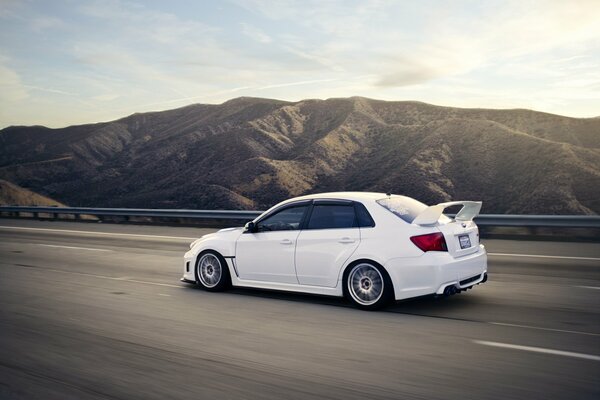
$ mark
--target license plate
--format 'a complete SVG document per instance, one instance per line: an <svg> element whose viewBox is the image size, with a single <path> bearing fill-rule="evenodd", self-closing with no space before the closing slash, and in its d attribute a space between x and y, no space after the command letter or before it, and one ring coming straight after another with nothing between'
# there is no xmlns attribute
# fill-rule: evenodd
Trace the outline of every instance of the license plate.
<svg viewBox="0 0 600 400"><path fill-rule="evenodd" d="M461 235L460 237L459 235L459 240L461 249L471 248L471 243L470 238L468 235Z"/></svg>

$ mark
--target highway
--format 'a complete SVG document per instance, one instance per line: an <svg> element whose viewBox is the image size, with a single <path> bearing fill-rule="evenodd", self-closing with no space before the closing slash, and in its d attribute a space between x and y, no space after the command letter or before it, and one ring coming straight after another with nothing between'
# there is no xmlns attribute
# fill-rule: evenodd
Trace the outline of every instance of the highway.
<svg viewBox="0 0 600 400"><path fill-rule="evenodd" d="M444 299L423 298L400 302L380 312L357 311L342 299L241 289L220 293L209 293L180 282L183 255L191 241L210 229L0 219L0 399L457 399L600 399L600 245L592 243L568 243L496 240L485 240L489 256L489 281L468 292Z"/></svg>

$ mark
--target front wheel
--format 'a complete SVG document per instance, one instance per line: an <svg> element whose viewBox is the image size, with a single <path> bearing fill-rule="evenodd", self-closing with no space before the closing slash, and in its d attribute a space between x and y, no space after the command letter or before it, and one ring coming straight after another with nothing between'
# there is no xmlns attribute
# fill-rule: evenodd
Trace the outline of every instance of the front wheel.
<svg viewBox="0 0 600 400"><path fill-rule="evenodd" d="M390 302L393 296L393 289L391 281L386 271L378 265L372 262L363 261L351 266L346 274L344 291L347 299L359 308L367 310L375 310L383 307Z"/></svg>
<svg viewBox="0 0 600 400"><path fill-rule="evenodd" d="M203 252L198 258L196 265L196 280L205 290L212 291L221 291L227 289L230 284L230 277L228 268L225 259L219 254L212 251Z"/></svg>

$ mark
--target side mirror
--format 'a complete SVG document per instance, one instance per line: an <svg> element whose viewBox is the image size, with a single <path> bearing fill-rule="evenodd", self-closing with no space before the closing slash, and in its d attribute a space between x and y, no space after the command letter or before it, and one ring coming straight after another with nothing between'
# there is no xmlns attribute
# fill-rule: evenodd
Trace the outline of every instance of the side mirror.
<svg viewBox="0 0 600 400"><path fill-rule="evenodd" d="M257 229L255 223L252 221L251 221L245 224L245 231L248 232L253 233L257 231Z"/></svg>

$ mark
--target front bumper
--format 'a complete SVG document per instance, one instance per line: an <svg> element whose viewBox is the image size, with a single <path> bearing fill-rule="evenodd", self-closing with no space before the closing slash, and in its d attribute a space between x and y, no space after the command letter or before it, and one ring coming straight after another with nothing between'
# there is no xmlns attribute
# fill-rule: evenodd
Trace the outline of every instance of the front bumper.
<svg viewBox="0 0 600 400"><path fill-rule="evenodd" d="M181 281L192 283L196 283L195 270L194 272L195 264L195 260L196 254L191 251L186 253L185 253L183 261L183 275Z"/></svg>

